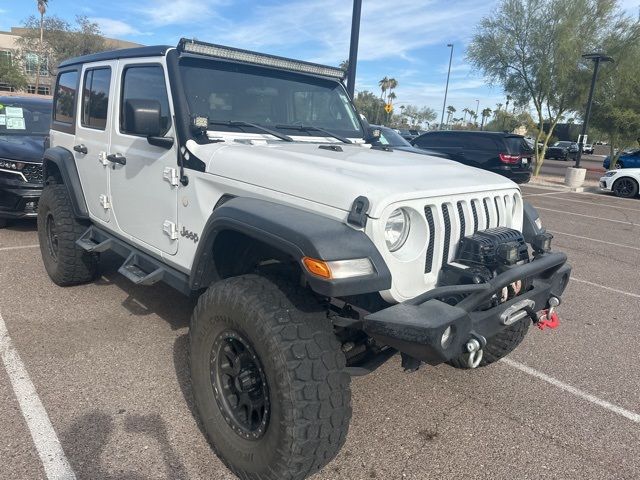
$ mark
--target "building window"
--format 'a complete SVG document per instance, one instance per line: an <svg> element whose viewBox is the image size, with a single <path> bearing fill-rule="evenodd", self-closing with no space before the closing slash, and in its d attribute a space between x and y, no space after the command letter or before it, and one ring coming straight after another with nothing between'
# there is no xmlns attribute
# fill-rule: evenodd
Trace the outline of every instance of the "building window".
<svg viewBox="0 0 640 480"><path fill-rule="evenodd" d="M12 63L12 52L10 51L0 51L0 64L11 65Z"/></svg>
<svg viewBox="0 0 640 480"><path fill-rule="evenodd" d="M38 55L35 53L27 53L25 56L25 72L29 75L36 75L38 63ZM48 59L44 56L40 61L40 76L48 76Z"/></svg>
<svg viewBox="0 0 640 480"><path fill-rule="evenodd" d="M50 87L47 85L40 85L38 88L38 94L41 95L50 95ZM34 94L36 93L36 90L35 85L28 85L27 88L27 93Z"/></svg>

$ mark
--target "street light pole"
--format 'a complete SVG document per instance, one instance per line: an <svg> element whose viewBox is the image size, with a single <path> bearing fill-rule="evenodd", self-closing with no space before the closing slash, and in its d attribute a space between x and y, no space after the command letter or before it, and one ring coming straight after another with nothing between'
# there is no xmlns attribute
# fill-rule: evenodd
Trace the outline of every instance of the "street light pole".
<svg viewBox="0 0 640 480"><path fill-rule="evenodd" d="M450 48L450 58L446 83L444 99L441 118L440 126L440 130L444 129L443 128L444 114L446 106L447 97L448 91L448 87L450 78L450 74L452 62L453 48L454 48L453 44L446 44L448 45L446 46Z"/></svg>
<svg viewBox="0 0 640 480"><path fill-rule="evenodd" d="M582 55L583 58L594 60L594 67L587 104L584 120L578 146L578 152L576 157L575 168L580 168L580 164L583 150L584 138L587 132L591 111L595 87L597 77L601 61L602 62L609 62L614 60L612 58L602 53L593 53Z"/></svg>
<svg viewBox="0 0 640 480"><path fill-rule="evenodd" d="M347 89L348 93L352 99L354 98L355 88L356 69L357 61L361 13L362 0L354 0L353 5L351 36L350 44L349 63L347 75Z"/></svg>

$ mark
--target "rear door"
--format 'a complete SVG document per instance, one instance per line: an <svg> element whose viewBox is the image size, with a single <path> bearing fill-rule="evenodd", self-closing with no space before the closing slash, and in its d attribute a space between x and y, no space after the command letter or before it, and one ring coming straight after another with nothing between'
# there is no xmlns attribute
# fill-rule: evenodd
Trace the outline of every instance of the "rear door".
<svg viewBox="0 0 640 480"><path fill-rule="evenodd" d="M109 99L113 89L116 61L109 61L84 66L81 73L80 90L80 103L77 118L75 144L73 148L78 172L85 194L88 210L92 216L104 222L110 222L110 209L108 181L108 164L106 157L109 148L113 119L113 106Z"/></svg>

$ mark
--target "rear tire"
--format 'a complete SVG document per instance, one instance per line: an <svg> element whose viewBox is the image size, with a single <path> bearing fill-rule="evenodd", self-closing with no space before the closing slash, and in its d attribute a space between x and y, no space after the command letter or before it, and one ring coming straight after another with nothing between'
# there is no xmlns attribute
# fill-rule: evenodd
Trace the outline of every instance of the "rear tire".
<svg viewBox="0 0 640 480"><path fill-rule="evenodd" d="M486 366L496 362L511 353L524 339L528 331L531 321L527 318L519 321L503 330L495 336L487 340L487 344L483 350L483 355L479 367ZM448 363L455 368L468 369L470 368L463 356L450 360Z"/></svg>
<svg viewBox="0 0 640 480"><path fill-rule="evenodd" d="M44 188L39 201L37 223L40 248L45 268L52 281L60 286L74 285L88 282L96 278L98 269L98 256L87 252L75 244L76 240L83 234L87 227L79 222L75 216L73 210L66 187L60 184L48 184Z"/></svg>
<svg viewBox="0 0 640 480"><path fill-rule="evenodd" d="M622 177L614 182L612 189L613 193L618 197L623 198L632 198L638 195L639 188L638 184L634 179L627 177Z"/></svg>
<svg viewBox="0 0 640 480"><path fill-rule="evenodd" d="M206 433L215 451L224 463L241 479L262 480L303 479L322 468L335 457L345 441L351 416L350 378L345 369L345 358L324 311L311 294L286 282L251 274L227 279L214 284L201 296L192 317L190 331L190 359L192 386L195 402Z"/></svg>

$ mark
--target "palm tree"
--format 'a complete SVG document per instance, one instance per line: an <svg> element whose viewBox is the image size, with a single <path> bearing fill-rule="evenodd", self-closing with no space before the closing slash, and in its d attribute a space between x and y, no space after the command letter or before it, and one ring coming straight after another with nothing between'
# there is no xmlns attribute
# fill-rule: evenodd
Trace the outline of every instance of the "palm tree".
<svg viewBox="0 0 640 480"><path fill-rule="evenodd" d="M387 96L388 103L392 104L393 102L397 97L395 93L396 92L390 92Z"/></svg>
<svg viewBox="0 0 640 480"><path fill-rule="evenodd" d="M484 108L481 113L482 120L481 121L481 128L479 129L483 130L486 119L491 116L492 112L493 111L489 108Z"/></svg>
<svg viewBox="0 0 640 480"><path fill-rule="evenodd" d="M46 12L48 5L48 0L37 0L37 8L40 14L40 39L39 52L37 57L36 78L35 93L37 94L39 90L40 76L40 65L41 57L43 53L43 44L44 22L44 16Z"/></svg>
<svg viewBox="0 0 640 480"><path fill-rule="evenodd" d="M502 103L497 103L496 106L496 110L499 112L501 109L503 105Z"/></svg>
<svg viewBox="0 0 640 480"><path fill-rule="evenodd" d="M451 120L452 116L456 111L455 107L448 105L446 110L447 112L447 120L446 125L448 126Z"/></svg>
<svg viewBox="0 0 640 480"><path fill-rule="evenodd" d="M381 96L380 98L384 100L386 91L389 87L389 79L386 75L378 83L381 89Z"/></svg>
<svg viewBox="0 0 640 480"><path fill-rule="evenodd" d="M473 110L470 109L465 107L462 111L463 111L464 115L463 116L463 123L466 123L466 115L469 114L469 120L471 120L471 117L473 113Z"/></svg>

